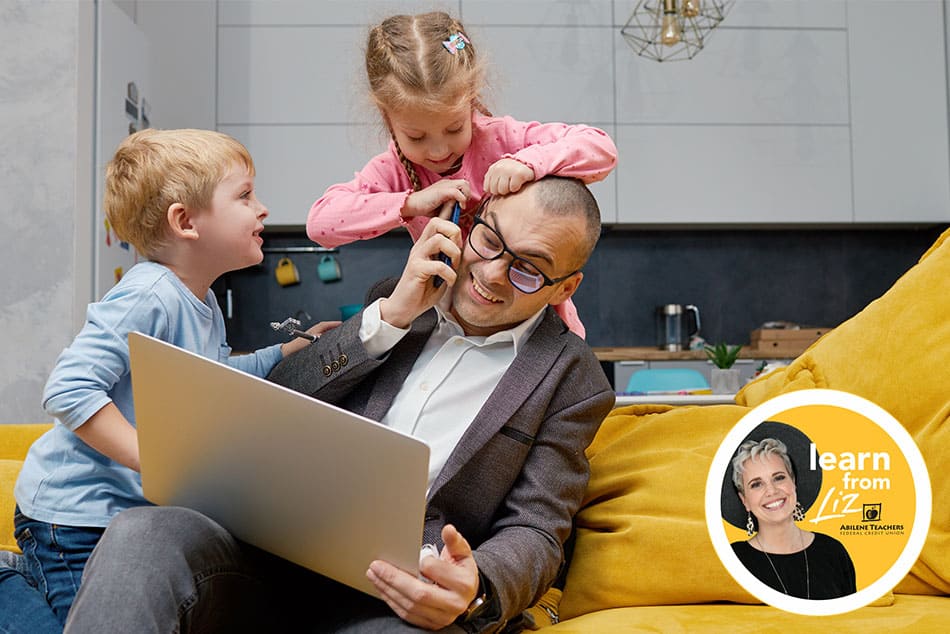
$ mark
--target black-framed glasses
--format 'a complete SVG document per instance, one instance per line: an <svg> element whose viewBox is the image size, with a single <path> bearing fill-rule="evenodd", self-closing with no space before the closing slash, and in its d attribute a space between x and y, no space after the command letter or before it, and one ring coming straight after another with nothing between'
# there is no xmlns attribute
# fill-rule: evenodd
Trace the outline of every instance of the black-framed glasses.
<svg viewBox="0 0 950 634"><path fill-rule="evenodd" d="M491 261L497 259L506 253L511 256L507 271L508 279L515 288L526 294L532 294L547 286L551 286L569 278L579 271L574 271L564 276L552 279L539 270L535 265L521 257L507 247L500 234L478 214L473 217L473 226L468 238L469 245L476 254L483 259Z"/></svg>

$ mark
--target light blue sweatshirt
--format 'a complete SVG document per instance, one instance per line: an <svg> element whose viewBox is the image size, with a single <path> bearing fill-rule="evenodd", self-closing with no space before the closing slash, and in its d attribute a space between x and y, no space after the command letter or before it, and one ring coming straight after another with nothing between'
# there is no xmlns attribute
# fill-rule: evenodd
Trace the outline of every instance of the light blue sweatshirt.
<svg viewBox="0 0 950 634"><path fill-rule="evenodd" d="M139 474L92 449L72 432L103 407L112 401L131 424L135 424L129 363L128 332L138 331L258 376L266 376L282 357L279 344L264 348L252 354L231 357L222 313L211 289L201 302L168 267L143 261L130 269L102 300L88 306L85 326L59 357L44 389L44 409L58 422L31 446L15 487L15 498L23 514L36 520L73 526L104 527L116 513L130 507L149 504L143 497Z"/></svg>

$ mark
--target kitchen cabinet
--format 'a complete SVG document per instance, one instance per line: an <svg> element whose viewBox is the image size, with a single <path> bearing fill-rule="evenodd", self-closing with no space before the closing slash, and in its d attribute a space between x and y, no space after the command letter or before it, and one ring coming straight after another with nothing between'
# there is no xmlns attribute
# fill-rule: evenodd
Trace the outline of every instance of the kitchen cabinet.
<svg viewBox="0 0 950 634"><path fill-rule="evenodd" d="M650 348L595 348L594 352L602 362L607 365L607 374L617 391L621 392L625 391L631 376L637 371L647 369L692 369L700 372L710 382L712 364L701 351L668 352ZM763 364L787 365L794 359L770 357L768 352L761 352L744 349L734 367L740 370L740 386L754 377L755 373Z"/></svg>
<svg viewBox="0 0 950 634"><path fill-rule="evenodd" d="M637 360L614 362L614 372L612 377L614 389L621 392L625 391L630 378L636 371L644 369L693 369L698 371L710 382L712 363L708 361L649 361ZM792 361L787 359L757 360L749 359L738 359L734 367L740 370L740 385L743 385L753 377L757 369L762 365L763 361L767 363L779 363L786 364Z"/></svg>
<svg viewBox="0 0 950 634"><path fill-rule="evenodd" d="M948 158L947 61L944 39L945 28L944 3L935 0L906 2L868 2L864 0L850 0L848 4L849 82L851 106L852 160L855 222L950 222L950 162Z"/></svg>
<svg viewBox="0 0 950 634"><path fill-rule="evenodd" d="M619 149L618 167L606 180L592 187L606 224L684 227L842 226L858 223L950 222L950 145L948 139L944 1L936 0L742 0L736 3L703 49L693 60L662 64L636 55L619 33L638 0L581 0L540 4L531 0L460 0L448 9L460 14L490 63L485 103L495 112L526 120L561 121L599 126L613 136ZM419 1L317 3L295 0L268 3L235 0L218 4L215 44L216 127L246 142L258 166L258 187L271 212L269 226L303 226L310 205L329 185L348 179L388 141L363 86L362 51L367 25L390 13L429 10L431 3Z"/></svg>
<svg viewBox="0 0 950 634"><path fill-rule="evenodd" d="M745 225L945 222L950 219L950 172L947 119L945 20L941 0L900 1L826 0L820 2L738 1L700 54L687 62L660 64L639 58L617 42L617 143L622 158L617 170L618 223L641 225Z"/></svg>

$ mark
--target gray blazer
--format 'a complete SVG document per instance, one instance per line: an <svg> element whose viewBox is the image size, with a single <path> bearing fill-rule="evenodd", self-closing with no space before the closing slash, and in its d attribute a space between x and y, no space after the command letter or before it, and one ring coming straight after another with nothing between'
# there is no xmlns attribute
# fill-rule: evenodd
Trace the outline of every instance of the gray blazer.
<svg viewBox="0 0 950 634"><path fill-rule="evenodd" d="M429 490L423 539L442 548L441 529L446 522L455 525L473 547L478 568L491 584L496 610L478 629L494 630L535 602L553 582L564 560L563 547L589 479L589 466L584 451L615 402L615 394L588 344L571 333L550 307L456 447ZM382 361L368 358L358 335L362 315L355 316L308 347L282 361L270 374L271 380L379 421L387 412L438 320L433 309L416 319L409 332ZM376 285L367 296L368 303L393 291L394 280Z"/></svg>

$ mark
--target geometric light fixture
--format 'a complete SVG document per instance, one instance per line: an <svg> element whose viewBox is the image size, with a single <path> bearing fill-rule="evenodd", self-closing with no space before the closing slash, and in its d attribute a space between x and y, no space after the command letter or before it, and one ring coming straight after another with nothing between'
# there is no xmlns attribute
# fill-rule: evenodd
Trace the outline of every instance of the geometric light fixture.
<svg viewBox="0 0 950 634"><path fill-rule="evenodd" d="M625 40L638 55L662 62L691 59L703 48L711 33L723 19L735 0L640 0L621 31Z"/></svg>

